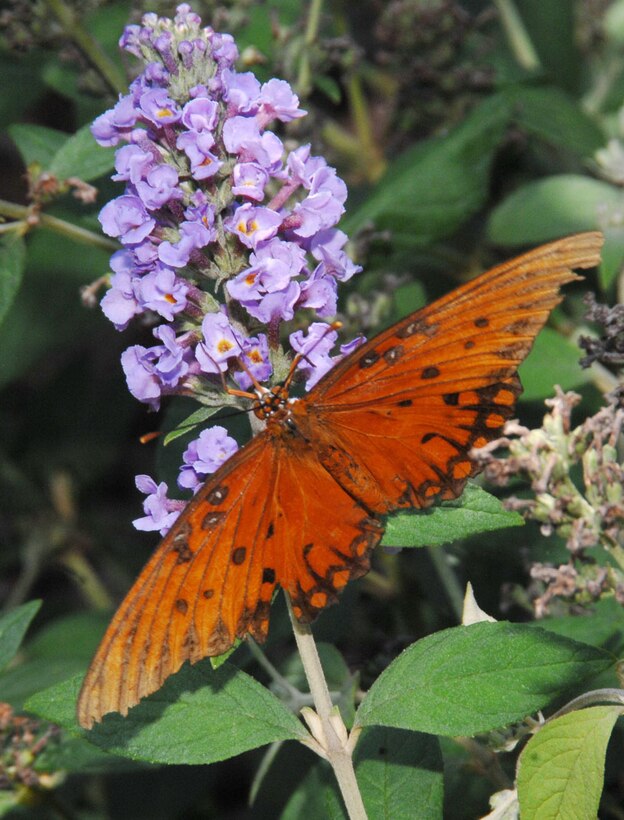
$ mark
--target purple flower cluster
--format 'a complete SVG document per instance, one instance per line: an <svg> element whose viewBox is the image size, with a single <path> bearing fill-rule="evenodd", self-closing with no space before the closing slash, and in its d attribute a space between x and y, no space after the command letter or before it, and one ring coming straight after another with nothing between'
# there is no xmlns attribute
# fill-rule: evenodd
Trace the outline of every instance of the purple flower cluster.
<svg viewBox="0 0 624 820"><path fill-rule="evenodd" d="M344 211L347 187L322 157L312 156L308 145L287 152L281 138L268 127L306 115L288 83L275 78L261 84L251 72L239 73L233 68L239 53L231 36L201 26L201 19L184 3L172 20L146 13L140 25L127 26L119 45L142 61L145 68L113 108L96 119L91 130L100 145L117 146L114 179L125 183L124 193L104 206L99 217L104 231L124 246L112 256L110 286L102 301L103 312L122 331L134 316L150 314L157 343L150 347L136 345L123 352L122 364L132 395L157 410L162 396L185 392L212 406L230 378L244 391L257 382L270 382L273 373L272 352L278 350L281 323L292 319L297 310L306 308L322 319L336 315L337 286L360 271L344 250L347 236L335 227ZM203 432L186 450L178 484L192 490L236 450L237 444L217 425ZM298 364L308 388L361 339L342 347L340 355L330 356L338 335L325 322L314 322L306 334L299 330L289 335L291 350L308 354ZM148 496L138 527L166 530L180 507L166 498L166 488L143 476L137 484Z"/></svg>

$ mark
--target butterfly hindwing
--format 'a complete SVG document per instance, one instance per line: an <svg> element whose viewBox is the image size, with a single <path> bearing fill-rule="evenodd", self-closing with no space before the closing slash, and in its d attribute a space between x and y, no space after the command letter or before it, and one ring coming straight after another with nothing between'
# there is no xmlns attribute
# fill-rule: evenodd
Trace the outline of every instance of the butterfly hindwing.
<svg viewBox="0 0 624 820"><path fill-rule="evenodd" d="M311 621L323 608L337 600L337 594L349 581L368 572L370 552L382 537L384 528L381 522L339 485L319 461L316 449L300 438L286 439L279 444L288 454L280 459L279 476L274 488L273 519L275 523L272 544L279 584L290 596L296 616L302 621Z"/></svg>

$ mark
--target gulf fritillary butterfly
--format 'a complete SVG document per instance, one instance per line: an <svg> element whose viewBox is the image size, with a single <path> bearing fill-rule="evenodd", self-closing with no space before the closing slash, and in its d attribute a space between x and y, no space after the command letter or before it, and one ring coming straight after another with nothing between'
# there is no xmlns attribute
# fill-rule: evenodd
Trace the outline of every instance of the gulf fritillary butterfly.
<svg viewBox="0 0 624 820"><path fill-rule="evenodd" d="M303 398L291 399L283 386L257 395L253 410L267 426L211 476L181 514L123 601L107 630L84 680L78 703L78 722L88 729L110 711L125 713L143 697L153 692L185 662L225 653L236 639L251 635L261 642L267 637L271 599L278 584L290 597L296 618L310 623L350 580L368 572L370 553L385 532L382 517L394 511L429 506L434 500L456 498L476 470L469 451L499 436L521 390L517 370L560 297L559 286L578 278L571 269L596 266L603 235L592 232L579 234L543 246L496 267L390 327L343 359Z"/></svg>

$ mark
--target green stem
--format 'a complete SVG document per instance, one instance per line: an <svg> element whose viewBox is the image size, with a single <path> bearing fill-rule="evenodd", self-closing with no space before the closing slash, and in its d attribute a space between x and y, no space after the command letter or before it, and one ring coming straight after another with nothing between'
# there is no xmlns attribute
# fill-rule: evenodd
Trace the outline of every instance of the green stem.
<svg viewBox="0 0 624 820"><path fill-rule="evenodd" d="M35 212L29 207L0 199L0 216L22 221L22 223L28 224L28 220L36 214L36 222L29 227L37 225L48 229L81 243L99 247L108 251L114 251L119 249L118 244L112 240L92 231L80 227L74 224L50 215ZM5 231L10 230L10 225L2 226Z"/></svg>
<svg viewBox="0 0 624 820"><path fill-rule="evenodd" d="M291 700L301 700L302 693L281 674L268 659L264 653L252 638L247 640L247 645L251 653L259 664L269 675L275 684L282 688Z"/></svg>
<svg viewBox="0 0 624 820"><path fill-rule="evenodd" d="M41 227L47 228L78 242L98 247L104 250L111 251L119 250L119 246L116 242L90 230L85 229L61 219L45 214L40 214L40 223Z"/></svg>
<svg viewBox="0 0 624 820"><path fill-rule="evenodd" d="M608 97L612 90L614 84L620 76L624 65L624 60L618 56L612 55L607 63L600 66L600 70L596 72L593 87L586 95L583 101L583 107L588 114L595 115L600 113Z"/></svg>
<svg viewBox="0 0 624 820"><path fill-rule="evenodd" d="M461 622L463 610L464 593L454 573L449 564L448 557L443 548L439 547L428 547L427 551L445 590L451 605L458 621Z"/></svg>
<svg viewBox="0 0 624 820"><path fill-rule="evenodd" d="M45 0L48 6L64 28L65 32L77 45L89 61L99 72L113 92L124 94L127 90L127 84L125 76L109 58L92 35L79 23L73 9L61 0Z"/></svg>
<svg viewBox="0 0 624 820"><path fill-rule="evenodd" d="M318 37L318 31L319 31L323 0L312 0L309 10L301 58L296 86L298 93L303 97L309 96L312 86L310 56L310 49Z"/></svg>
<svg viewBox="0 0 624 820"><path fill-rule="evenodd" d="M374 139L369 109L363 89L360 76L353 71L346 84L346 92L356 133L360 159L359 168L369 182L376 182L382 175L386 166L385 160Z"/></svg>
<svg viewBox="0 0 624 820"><path fill-rule="evenodd" d="M113 603L111 597L88 561L78 550L69 550L60 557L61 562L73 575L77 579L86 601L99 611L106 611L112 609Z"/></svg>
<svg viewBox="0 0 624 820"><path fill-rule="evenodd" d="M522 20L512 0L493 0L498 10L502 25L513 53L519 65L527 71L536 71L542 66Z"/></svg>
<svg viewBox="0 0 624 820"><path fill-rule="evenodd" d="M294 615L289 597L285 592L291 622L297 645L315 706L316 712L321 724L323 737L314 737L321 745L328 760L334 771L350 820L366 820L367 816L355 775L351 753L347 746L347 733L339 713L333 705L312 632L309 625L300 623Z"/></svg>

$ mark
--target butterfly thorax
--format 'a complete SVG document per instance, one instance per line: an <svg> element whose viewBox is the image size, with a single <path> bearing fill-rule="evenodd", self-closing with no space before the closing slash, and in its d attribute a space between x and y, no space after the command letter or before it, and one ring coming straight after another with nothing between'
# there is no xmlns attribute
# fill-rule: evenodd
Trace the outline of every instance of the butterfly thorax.
<svg viewBox="0 0 624 820"><path fill-rule="evenodd" d="M252 408L255 415L263 421L267 422L270 420L278 421L283 421L289 416L289 406L290 402L288 390L284 385L276 385L269 390L258 395L253 404Z"/></svg>

